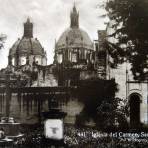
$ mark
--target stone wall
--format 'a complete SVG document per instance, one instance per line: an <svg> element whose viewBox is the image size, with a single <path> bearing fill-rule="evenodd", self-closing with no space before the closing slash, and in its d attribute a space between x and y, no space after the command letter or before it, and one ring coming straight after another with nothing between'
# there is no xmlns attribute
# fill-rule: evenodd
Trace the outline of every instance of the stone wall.
<svg viewBox="0 0 148 148"><path fill-rule="evenodd" d="M22 99L24 98L19 99L17 96L17 94L12 94L11 100L10 103L10 117L14 117L15 121L18 122L27 124L31 124L38 123L39 119L38 106L38 102L34 100L31 100L27 102L27 98L25 96L26 101ZM74 124L76 119L76 115L80 113L83 108L83 104L79 103L76 98L70 98L68 102L65 102L61 103L60 101L60 105L59 107L62 111L67 113L67 115L64 121L65 123ZM0 111L1 118L6 116L6 97L4 97L3 106ZM44 97L43 100L40 110L42 112L44 112L48 111L48 100L44 100ZM1 101L0 104L1 106ZM28 99L30 99L29 97ZM26 95L27 97L27 94Z"/></svg>
<svg viewBox="0 0 148 148"><path fill-rule="evenodd" d="M131 67L130 63L124 63L119 65L117 66L119 67L112 69L114 68L110 68L110 73L107 74L111 76L109 76L107 77L114 78L115 78L115 80L118 85L118 90L120 90L116 93L116 97L118 97L122 99L127 99L128 103L130 101L130 97L132 94L136 94L140 96L140 119L141 123L146 124L148 124L148 111L147 107L148 103L147 104L148 94L148 85L146 81L139 81L139 82L133 79L133 76L131 71Z"/></svg>

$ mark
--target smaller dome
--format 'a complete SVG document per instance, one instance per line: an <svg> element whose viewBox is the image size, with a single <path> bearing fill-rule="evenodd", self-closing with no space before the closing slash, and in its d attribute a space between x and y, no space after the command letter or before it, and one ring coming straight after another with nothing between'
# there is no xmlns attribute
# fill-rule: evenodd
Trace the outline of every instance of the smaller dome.
<svg viewBox="0 0 148 148"><path fill-rule="evenodd" d="M37 55L44 55L44 50L40 43L37 39L32 38L28 38L24 37L20 40L20 39L16 41L12 47L9 52L9 56L13 56L17 53L16 52L20 55L28 54Z"/></svg>

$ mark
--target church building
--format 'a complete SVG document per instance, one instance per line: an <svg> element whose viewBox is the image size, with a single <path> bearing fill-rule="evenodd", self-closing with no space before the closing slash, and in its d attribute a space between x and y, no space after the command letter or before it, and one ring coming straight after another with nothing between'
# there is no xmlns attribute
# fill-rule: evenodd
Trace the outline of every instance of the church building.
<svg viewBox="0 0 148 148"><path fill-rule="evenodd" d="M0 71L1 74L0 79L1 80L3 76L9 74L12 81L17 80L13 85L17 85L22 88L29 87L35 90L35 87L45 88L50 87L56 87L58 89L62 87L71 88L71 87L75 88L78 86L78 82L86 80L109 80L114 79L118 85L119 90L116 94L116 96L126 101L129 107L130 116L129 117L129 121L132 126L144 124L148 124L148 85L147 81L142 81L144 82L134 80L130 68L130 64L127 60L123 64L119 64L116 68L112 68L111 64L113 59L109 53L107 49L104 48L103 43L106 40L109 33L107 27L107 30L98 30L98 39L92 42L87 32L81 29L79 19L79 13L74 5L72 10L70 14L70 24L68 28L63 32L55 44L54 52L55 52L53 64L47 65L47 58L46 52L41 44L38 39L33 37L33 24L28 17L27 21L24 24L24 33L21 39L18 39L9 50L8 61L8 66ZM31 100L30 105L28 97L24 92L23 97L29 102L21 102L16 96L16 91L12 98L10 104L10 111L11 115L17 118L23 122L32 123L32 118L34 122L37 115L37 105L40 110L47 110L49 104L48 101L43 98L45 102L41 102L43 107L40 107L36 102L36 100ZM83 109L83 104L77 101L77 97L70 97L69 102L64 103L60 101L60 107L67 115L65 122L75 123L76 117ZM0 94L0 103L3 107L0 111L2 115L5 113L6 102L2 100L4 100L5 95ZM31 106L31 112L29 115L28 106ZM18 82L22 83L18 85ZM2 83L1 87L4 86ZM57 92L53 95L52 98Z"/></svg>
<svg viewBox="0 0 148 148"><path fill-rule="evenodd" d="M27 21L24 24L24 33L21 39L18 39L9 50L8 62L8 66L4 69L0 70L2 75L9 74L10 76L10 82L14 82L11 87L17 88L15 86L22 88L26 87L27 91L39 89L39 87L41 91L43 87L47 91L49 87L54 88L55 94L47 96L42 94L40 99L42 99L42 105L40 106L36 99L34 92L32 94L23 92L22 94L18 95L18 92L12 93L10 103L10 115L17 119L21 122L28 123L33 123L37 121L37 115L39 110L46 111L48 110L49 103L48 100L53 97L58 95L56 91L60 90L60 88L65 88L77 87L78 81L83 80L91 79L95 77L96 79L95 56L95 52L93 44L88 34L84 30L79 27L79 13L74 5L72 10L70 14L70 23L69 28L64 31L59 38L55 45L55 52L53 64L47 65L47 58L46 52L41 44L38 39L33 37L33 24L28 17ZM67 113L67 115L65 119L65 123L75 123L76 117L81 111L83 108L83 104L79 102L75 96L68 96L69 100L67 103L67 95L64 99L62 94L57 97L59 100L59 106L61 110ZM5 114L6 102L0 102L3 107L1 114ZM37 92L38 96L41 92ZM60 101L63 99L64 103ZM46 92L50 94L50 91ZM19 96L20 99L16 98ZM29 96L32 95L32 97Z"/></svg>

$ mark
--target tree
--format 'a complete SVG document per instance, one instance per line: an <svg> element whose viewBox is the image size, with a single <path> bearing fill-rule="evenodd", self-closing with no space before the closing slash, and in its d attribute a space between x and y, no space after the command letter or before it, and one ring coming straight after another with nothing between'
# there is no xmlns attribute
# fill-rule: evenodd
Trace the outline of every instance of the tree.
<svg viewBox="0 0 148 148"><path fill-rule="evenodd" d="M0 36L0 49L4 47L4 43L6 39L6 35L2 34Z"/></svg>
<svg viewBox="0 0 148 148"><path fill-rule="evenodd" d="M74 92L75 94L78 93L78 100L84 104L84 107L79 115L77 115L76 125L81 126L82 126L87 122L91 121L91 119L92 119L98 128L102 130L112 129L118 127L116 126L122 127L126 125L127 125L124 109L124 105L123 104L121 108L121 104L122 100L118 98L115 97L115 92L118 91L117 86L117 85L114 80L85 80L80 82L77 92ZM116 125L117 121L120 124Z"/></svg>
<svg viewBox="0 0 148 148"><path fill-rule="evenodd" d="M76 125L79 126L83 126L88 122L93 120L96 125L96 127L100 129L101 130L105 130L122 129L126 130L128 127L127 119L128 115L128 111L127 100L115 97L115 94L118 90L117 84L116 84L114 79L110 80L102 80L98 79L100 80L83 80L79 82L78 88L75 93L74 91L73 93L78 95L78 100L84 104L84 106L81 112L77 115L76 120Z"/></svg>
<svg viewBox="0 0 148 148"><path fill-rule="evenodd" d="M97 111L97 122L96 122L98 127L104 128L102 129L104 130L111 130L111 131L115 129L126 130L127 130L128 126L127 117L127 112L126 105L123 99L117 98L116 97L112 99L112 102L106 101L108 100L103 100L101 104L98 106Z"/></svg>
<svg viewBox="0 0 148 148"><path fill-rule="evenodd" d="M112 55L115 60L117 63L122 62L124 61L125 57L128 59L132 66L131 70L132 70L135 79L139 79L141 80L145 79L147 74L148 74L148 1L146 0L108 0L106 3L106 7L105 7L108 13L109 18L111 23L110 23L113 30L113 31L110 35L110 37L112 37L116 38L116 42L112 42L108 40L106 43L106 45L110 50L115 51Z"/></svg>

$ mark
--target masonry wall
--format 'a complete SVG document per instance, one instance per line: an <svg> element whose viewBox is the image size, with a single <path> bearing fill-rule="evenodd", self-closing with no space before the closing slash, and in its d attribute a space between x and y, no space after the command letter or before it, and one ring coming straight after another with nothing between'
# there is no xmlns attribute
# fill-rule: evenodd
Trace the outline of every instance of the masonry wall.
<svg viewBox="0 0 148 148"><path fill-rule="evenodd" d="M38 102L34 100L28 102L23 100L24 99L18 99L17 94L12 94L11 100L10 103L10 117L14 117L15 121L18 122L28 124L34 124L39 122L39 121ZM59 107L62 111L67 113L67 115L64 121L66 123L70 124L74 124L76 119L76 115L80 113L83 108L83 106L82 104L78 102L76 98L71 98L65 103L63 102L62 104L61 101ZM3 100L3 102L0 101L0 106L2 102L3 103L2 107L0 110L0 117L5 117L6 115L6 97L4 97ZM42 103L40 110L42 112L48 111L48 100L44 100L44 97Z"/></svg>
<svg viewBox="0 0 148 148"><path fill-rule="evenodd" d="M136 94L140 96L140 119L141 123L146 124L148 124L148 100L148 83L145 81L141 82L137 82L137 81L133 79L133 77L132 73L130 69L131 69L131 65L128 63L124 63L117 66L119 67L115 68L116 69L110 68L110 73L108 73L109 76L107 77L114 78L115 78L116 83L118 84L118 89L120 90L116 93L116 97L118 97L122 99L127 99L128 103L129 103L131 95ZM129 120L130 122L130 117Z"/></svg>

